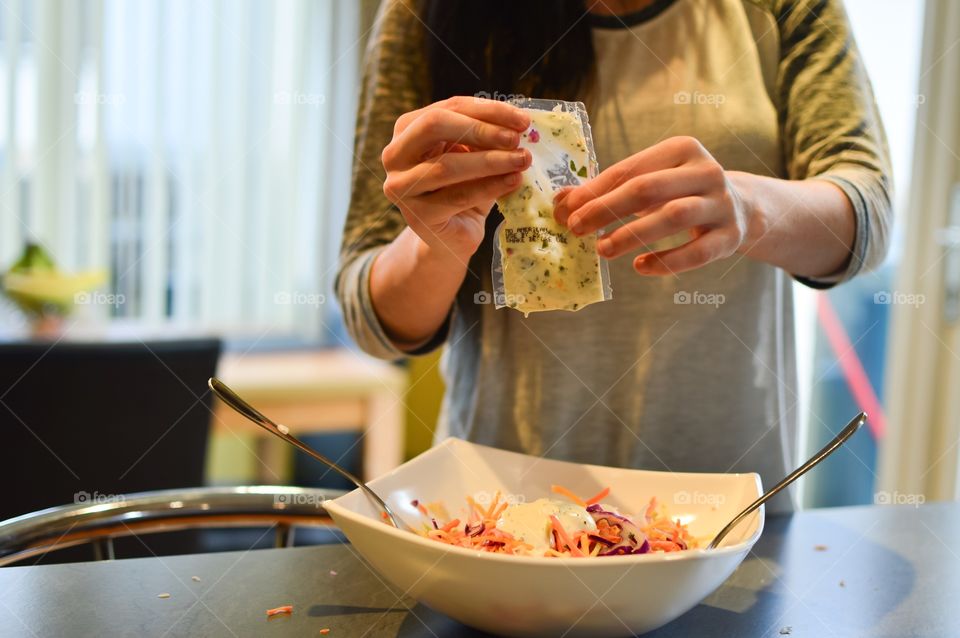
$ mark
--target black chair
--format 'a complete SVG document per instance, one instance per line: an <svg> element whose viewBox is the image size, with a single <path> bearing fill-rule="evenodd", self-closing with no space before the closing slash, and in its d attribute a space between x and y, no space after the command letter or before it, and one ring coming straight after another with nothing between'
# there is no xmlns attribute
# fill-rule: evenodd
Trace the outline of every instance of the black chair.
<svg viewBox="0 0 960 638"><path fill-rule="evenodd" d="M222 344L216 339L122 343L32 343L0 345L0 478L11 487L0 501L0 520L65 503L109 501L112 495L203 485L212 398L206 388L207 379L214 375Z"/></svg>

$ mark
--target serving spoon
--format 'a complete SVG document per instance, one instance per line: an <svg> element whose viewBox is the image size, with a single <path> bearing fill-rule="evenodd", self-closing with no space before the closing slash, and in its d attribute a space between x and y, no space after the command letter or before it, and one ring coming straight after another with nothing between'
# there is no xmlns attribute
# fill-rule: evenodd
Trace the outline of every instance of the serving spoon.
<svg viewBox="0 0 960 638"><path fill-rule="evenodd" d="M208 380L208 385L212 392L227 405L240 414L272 434L282 439L335 471L347 479L363 491L383 511L390 522L398 529L409 530L408 526L403 523L380 496L356 476L339 465L313 449L289 433L289 429L285 426L276 423L258 411L219 379L213 377Z"/></svg>
<svg viewBox="0 0 960 638"><path fill-rule="evenodd" d="M764 503L829 456L844 443L866 422L867 416L866 412L861 412L847 424L841 432L811 458L766 492L741 512L724 527L713 539L706 549L716 549L729 532Z"/></svg>

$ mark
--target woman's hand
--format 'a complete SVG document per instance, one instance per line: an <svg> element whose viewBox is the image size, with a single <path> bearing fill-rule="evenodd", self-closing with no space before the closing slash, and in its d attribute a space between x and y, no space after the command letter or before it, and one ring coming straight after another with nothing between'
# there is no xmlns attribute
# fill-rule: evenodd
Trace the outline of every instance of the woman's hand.
<svg viewBox="0 0 960 638"><path fill-rule="evenodd" d="M633 262L636 272L646 275L663 275L691 270L731 255L747 246L749 223L747 207L735 181L695 138L674 136L605 169L596 179L557 195L554 217L577 235L592 233L620 219L635 217L603 237L598 243L598 253L610 259L638 250L644 251ZM666 250L651 252L649 246L659 240L676 234L687 230L692 240L682 245Z"/></svg>
<svg viewBox="0 0 960 638"><path fill-rule="evenodd" d="M521 134L529 125L530 119L521 109L502 102L469 97L454 97L402 115L396 122L392 141L383 149L382 160L387 175L382 189L390 201L397 205L410 228L431 248L451 252L454 257L465 261L476 251L484 236L484 222L496 198L507 194L519 186L522 171L531 164L530 153L518 148Z"/></svg>

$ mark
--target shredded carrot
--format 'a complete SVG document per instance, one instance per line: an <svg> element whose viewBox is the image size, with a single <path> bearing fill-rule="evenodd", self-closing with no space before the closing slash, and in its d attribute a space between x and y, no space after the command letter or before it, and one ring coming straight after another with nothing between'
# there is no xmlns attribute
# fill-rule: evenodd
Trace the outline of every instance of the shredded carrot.
<svg viewBox="0 0 960 638"><path fill-rule="evenodd" d="M330 633L330 629L328 628L323 628L319 630L319 632L321 635L325 635Z"/></svg>
<svg viewBox="0 0 960 638"><path fill-rule="evenodd" d="M499 492L481 506L473 497L466 497L467 509L465 517L451 519L442 503L434 503L429 506L420 534L432 540L477 551L518 555L529 555L534 548L497 527L500 516L511 505ZM618 524L615 519L598 518L595 531L580 530L570 533L565 530L556 516L550 516L549 527L552 546L542 554L549 557L598 556L609 546L623 542L624 525ZM662 506L659 512L656 499L652 498L641 516L632 519L642 534L641 542L646 539L650 552L673 552L695 547L697 543L680 519L670 519ZM585 501L566 488L554 484L552 490L583 506L597 503L609 495L610 490L606 488L593 497ZM422 514L419 502L415 502Z"/></svg>
<svg viewBox="0 0 960 638"><path fill-rule="evenodd" d="M591 505L599 503L600 501L608 496L610 492L610 487L608 486L596 495L585 501L585 505Z"/></svg>
<svg viewBox="0 0 960 638"><path fill-rule="evenodd" d="M453 519L440 528L445 532L449 532L455 527L459 525L460 521L459 519Z"/></svg>
<svg viewBox="0 0 960 638"><path fill-rule="evenodd" d="M585 554L591 554L590 545L590 540L588 532L584 531L579 531L575 536L575 541L579 549Z"/></svg>
<svg viewBox="0 0 960 638"><path fill-rule="evenodd" d="M583 556L583 552L572 542L569 536L562 526L558 518L554 515L550 515L550 519L553 531L556 533L558 540L569 548L571 555L576 556ZM558 544L557 550L562 549Z"/></svg>
<svg viewBox="0 0 960 638"><path fill-rule="evenodd" d="M292 614L293 610L293 605L286 605L266 610L267 617L272 617L277 615L286 614Z"/></svg>
<svg viewBox="0 0 960 638"><path fill-rule="evenodd" d="M620 542L622 529L618 526L611 526L607 520L601 519L597 525L597 533L605 540L616 543Z"/></svg>
<svg viewBox="0 0 960 638"><path fill-rule="evenodd" d="M661 550L667 552L680 550L681 546L674 542L667 540L650 540L649 542L651 550Z"/></svg>
<svg viewBox="0 0 960 638"><path fill-rule="evenodd" d="M493 519L497 519L508 506L510 504L507 502L502 502L497 508L489 518Z"/></svg>
<svg viewBox="0 0 960 638"><path fill-rule="evenodd" d="M495 494L494 498L488 509L486 511L484 517L487 518L493 518L493 513L496 509L498 507L501 496L499 489Z"/></svg>
<svg viewBox="0 0 960 638"><path fill-rule="evenodd" d="M465 498L467 502L470 507L470 513L471 517L475 517L482 518L483 514L483 510L470 495Z"/></svg>
<svg viewBox="0 0 960 638"><path fill-rule="evenodd" d="M558 485L552 485L551 490L555 493L565 496L572 501L578 505L584 507L588 504L570 490L565 487Z"/></svg>
<svg viewBox="0 0 960 638"><path fill-rule="evenodd" d="M645 516L648 520L652 520L654 518L656 511L656 499L654 496L650 501L646 510Z"/></svg>

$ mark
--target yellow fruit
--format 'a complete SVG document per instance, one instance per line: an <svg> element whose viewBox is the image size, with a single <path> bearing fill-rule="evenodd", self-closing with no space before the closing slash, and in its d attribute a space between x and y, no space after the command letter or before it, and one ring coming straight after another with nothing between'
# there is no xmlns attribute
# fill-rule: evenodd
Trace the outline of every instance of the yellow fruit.
<svg viewBox="0 0 960 638"><path fill-rule="evenodd" d="M70 275L47 270L27 272L9 272L3 276L3 287L6 294L26 312L34 314L42 314L47 307L52 307L64 314L78 301L82 302L82 295L102 285L107 278L103 271L92 271Z"/></svg>

